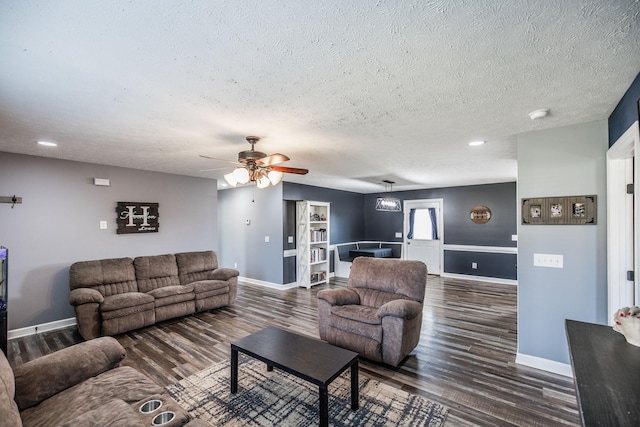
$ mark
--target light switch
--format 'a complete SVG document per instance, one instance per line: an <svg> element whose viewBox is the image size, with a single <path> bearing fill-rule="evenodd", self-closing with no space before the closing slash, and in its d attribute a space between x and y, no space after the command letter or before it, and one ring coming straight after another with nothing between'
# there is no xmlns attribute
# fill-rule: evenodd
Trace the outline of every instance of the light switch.
<svg viewBox="0 0 640 427"><path fill-rule="evenodd" d="M265 236L264 240L267 244L270 240L270 237L269 236Z"/></svg>
<svg viewBox="0 0 640 427"><path fill-rule="evenodd" d="M101 230L107 229L108 227L108 222L106 221L100 221L99 225Z"/></svg>
<svg viewBox="0 0 640 427"><path fill-rule="evenodd" d="M541 267L558 268L563 268L563 255L545 254L540 254L534 253L534 257L533 264L535 266Z"/></svg>
<svg viewBox="0 0 640 427"><path fill-rule="evenodd" d="M293 243L294 241L294 237L292 236L288 236L288 243Z"/></svg>
<svg viewBox="0 0 640 427"><path fill-rule="evenodd" d="M402 233L400 232L396 232L395 234L395 238L402 238Z"/></svg>

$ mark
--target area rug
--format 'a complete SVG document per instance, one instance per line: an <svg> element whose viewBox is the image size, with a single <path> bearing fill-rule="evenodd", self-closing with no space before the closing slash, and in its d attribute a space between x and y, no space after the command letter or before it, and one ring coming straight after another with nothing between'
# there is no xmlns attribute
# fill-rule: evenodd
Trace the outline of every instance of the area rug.
<svg viewBox="0 0 640 427"><path fill-rule="evenodd" d="M267 371L265 364L241 354L238 370L238 392L234 395L230 393L230 370L229 361L223 361L167 387L168 393L193 417L207 421L214 426L314 426L319 425L318 394L317 387L280 370ZM437 427L443 424L449 408L397 389L363 375L359 374L360 409L352 412L350 396L350 375L348 370L329 385L329 424L335 426L422 426Z"/></svg>

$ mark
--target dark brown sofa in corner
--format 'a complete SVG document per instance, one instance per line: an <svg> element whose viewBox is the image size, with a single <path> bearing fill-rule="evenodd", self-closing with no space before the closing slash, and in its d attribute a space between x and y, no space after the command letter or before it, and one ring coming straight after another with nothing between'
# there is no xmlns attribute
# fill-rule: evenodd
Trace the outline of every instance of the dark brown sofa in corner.
<svg viewBox="0 0 640 427"><path fill-rule="evenodd" d="M217 254L212 251L204 251L129 258L117 258L76 262L70 266L70 289L69 302L74 306L78 329L83 338L87 340L106 335L115 335L154 324L161 321L233 304L237 294L237 270L218 267Z"/></svg>
<svg viewBox="0 0 640 427"><path fill-rule="evenodd" d="M174 412L173 417L166 427L182 426L195 427L210 426L206 422L199 420L189 421L188 413L165 393L164 389L133 368L119 365L126 355L124 348L112 337L103 337L69 347L23 364L12 369L4 354L0 351L0 427L41 426L53 427L60 426L151 426L154 418L163 412ZM146 414L140 412L140 406L152 399L160 400L163 404L154 411Z"/></svg>

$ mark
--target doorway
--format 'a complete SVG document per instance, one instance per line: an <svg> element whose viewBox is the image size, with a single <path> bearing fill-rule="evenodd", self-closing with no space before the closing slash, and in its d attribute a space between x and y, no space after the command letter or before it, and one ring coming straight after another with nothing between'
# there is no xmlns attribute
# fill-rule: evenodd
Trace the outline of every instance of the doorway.
<svg viewBox="0 0 640 427"><path fill-rule="evenodd" d="M418 260L426 263L429 274L441 275L443 268L443 243L444 239L443 214L443 199L424 199L422 200L405 200L403 208L404 216L404 242L403 247L404 258L408 260Z"/></svg>
<svg viewBox="0 0 640 427"><path fill-rule="evenodd" d="M627 186L634 183L638 183L638 168L634 166L635 155L640 147L640 136L637 121L610 147L607 153L607 230L608 320L611 324L614 313L621 307L636 305L640 305L640 291L638 287L640 270L638 266L638 243L640 235L635 224L640 224L640 210L636 209L638 189L628 194Z"/></svg>

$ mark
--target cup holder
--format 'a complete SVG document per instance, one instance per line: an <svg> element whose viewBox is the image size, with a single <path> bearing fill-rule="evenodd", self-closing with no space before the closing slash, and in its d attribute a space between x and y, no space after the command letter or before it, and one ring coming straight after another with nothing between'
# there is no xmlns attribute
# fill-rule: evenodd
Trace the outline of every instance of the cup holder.
<svg viewBox="0 0 640 427"><path fill-rule="evenodd" d="M168 423L175 417L175 413L171 411L166 411L160 413L153 418L152 423L153 426L160 426Z"/></svg>
<svg viewBox="0 0 640 427"><path fill-rule="evenodd" d="M139 411L144 414L148 414L153 412L155 411L162 406L162 401L161 401L157 399L153 399L153 400L148 401L143 404L140 406Z"/></svg>

